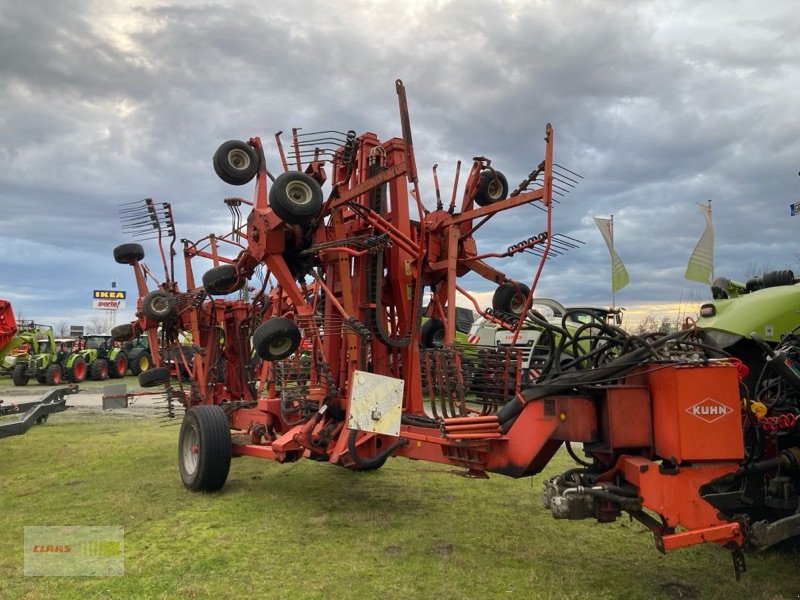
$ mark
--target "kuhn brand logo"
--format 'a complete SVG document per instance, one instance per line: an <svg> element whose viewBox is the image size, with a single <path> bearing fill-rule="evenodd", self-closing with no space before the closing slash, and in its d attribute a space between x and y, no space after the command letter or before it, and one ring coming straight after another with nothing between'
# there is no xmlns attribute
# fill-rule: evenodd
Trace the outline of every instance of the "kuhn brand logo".
<svg viewBox="0 0 800 600"><path fill-rule="evenodd" d="M687 408L686 412L708 423L712 423L720 419L733 411L733 409L711 398L707 398Z"/></svg>

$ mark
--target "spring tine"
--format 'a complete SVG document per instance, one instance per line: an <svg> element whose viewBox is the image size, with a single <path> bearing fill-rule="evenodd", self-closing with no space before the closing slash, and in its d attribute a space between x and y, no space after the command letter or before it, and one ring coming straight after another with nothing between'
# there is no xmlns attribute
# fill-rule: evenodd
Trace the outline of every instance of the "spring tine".
<svg viewBox="0 0 800 600"><path fill-rule="evenodd" d="M583 179L583 176L559 164L553 162L553 166L558 168L559 169L567 172L579 178L579 179ZM576 183L578 183L577 180Z"/></svg>

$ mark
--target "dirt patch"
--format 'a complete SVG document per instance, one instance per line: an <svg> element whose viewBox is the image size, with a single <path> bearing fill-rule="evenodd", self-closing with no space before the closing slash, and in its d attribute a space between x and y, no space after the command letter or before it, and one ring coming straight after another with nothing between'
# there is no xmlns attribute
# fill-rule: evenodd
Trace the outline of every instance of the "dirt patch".
<svg viewBox="0 0 800 600"><path fill-rule="evenodd" d="M673 582L662 583L661 587L664 592L669 598L677 600L696 600L700 598L700 593L697 588L689 584L682 582Z"/></svg>

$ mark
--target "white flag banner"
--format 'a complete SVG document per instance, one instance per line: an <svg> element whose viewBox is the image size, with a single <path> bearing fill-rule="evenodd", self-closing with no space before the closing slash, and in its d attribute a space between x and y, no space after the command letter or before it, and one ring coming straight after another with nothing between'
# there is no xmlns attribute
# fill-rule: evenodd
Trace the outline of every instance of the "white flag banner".
<svg viewBox="0 0 800 600"><path fill-rule="evenodd" d="M689 259L684 277L689 280L711 285L713 274L713 231L711 209L710 205L706 205L698 204L699 207L703 213L706 221L706 226L704 231Z"/></svg>
<svg viewBox="0 0 800 600"><path fill-rule="evenodd" d="M613 247L613 240L612 223L611 219L595 218L594 219L603 236L611 256L612 292L615 292L628 284L630 282L628 273L621 259Z"/></svg>

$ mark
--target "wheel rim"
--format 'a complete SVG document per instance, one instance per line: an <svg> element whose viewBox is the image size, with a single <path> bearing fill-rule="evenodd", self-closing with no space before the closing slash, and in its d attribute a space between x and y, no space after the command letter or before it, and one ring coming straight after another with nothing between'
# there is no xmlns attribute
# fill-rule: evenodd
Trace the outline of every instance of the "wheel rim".
<svg viewBox="0 0 800 600"><path fill-rule="evenodd" d="M145 369L146 371L149 366L149 362L148 360L145 356L141 356L139 360L139 365L140 371L144 371Z"/></svg>
<svg viewBox="0 0 800 600"><path fill-rule="evenodd" d="M311 188L305 183L301 181L291 181L286 188L286 195L294 204L301 205L305 205L311 202L313 195Z"/></svg>
<svg viewBox="0 0 800 600"><path fill-rule="evenodd" d="M186 474L190 476L194 474L197 469L200 439L198 429L193 425L188 425L181 443L181 460Z"/></svg>
<svg viewBox="0 0 800 600"><path fill-rule="evenodd" d="M498 200L502 195L503 190L503 186L498 177L492 177L489 183L487 188L487 192L489 196L492 200Z"/></svg>
<svg viewBox="0 0 800 600"><path fill-rule="evenodd" d="M127 366L122 358L119 358L116 363L116 371L118 375L124 375Z"/></svg>
<svg viewBox="0 0 800 600"><path fill-rule="evenodd" d="M520 293L516 293L513 297L510 303L510 307L513 314L521 314L525 301L526 297Z"/></svg>
<svg viewBox="0 0 800 600"><path fill-rule="evenodd" d="M81 379L85 376L86 372L86 366L84 362L78 362L74 367L74 372L76 377Z"/></svg>
<svg viewBox="0 0 800 600"><path fill-rule="evenodd" d="M248 169L251 163L250 156L244 151L240 149L232 149L227 155L227 159L230 166L239 171L244 171Z"/></svg>
<svg viewBox="0 0 800 600"><path fill-rule="evenodd" d="M55 369L53 373L52 379L55 385L56 384L60 384L61 380L61 370L59 369Z"/></svg>
<svg viewBox="0 0 800 600"><path fill-rule="evenodd" d="M278 338L271 342L268 347L270 356L281 356L287 353L291 350L292 346L292 340L286 336L282 338Z"/></svg>
<svg viewBox="0 0 800 600"><path fill-rule="evenodd" d="M155 312L162 315L167 313L169 309L169 303L167 297L163 296L158 296L154 298L151 306Z"/></svg>

